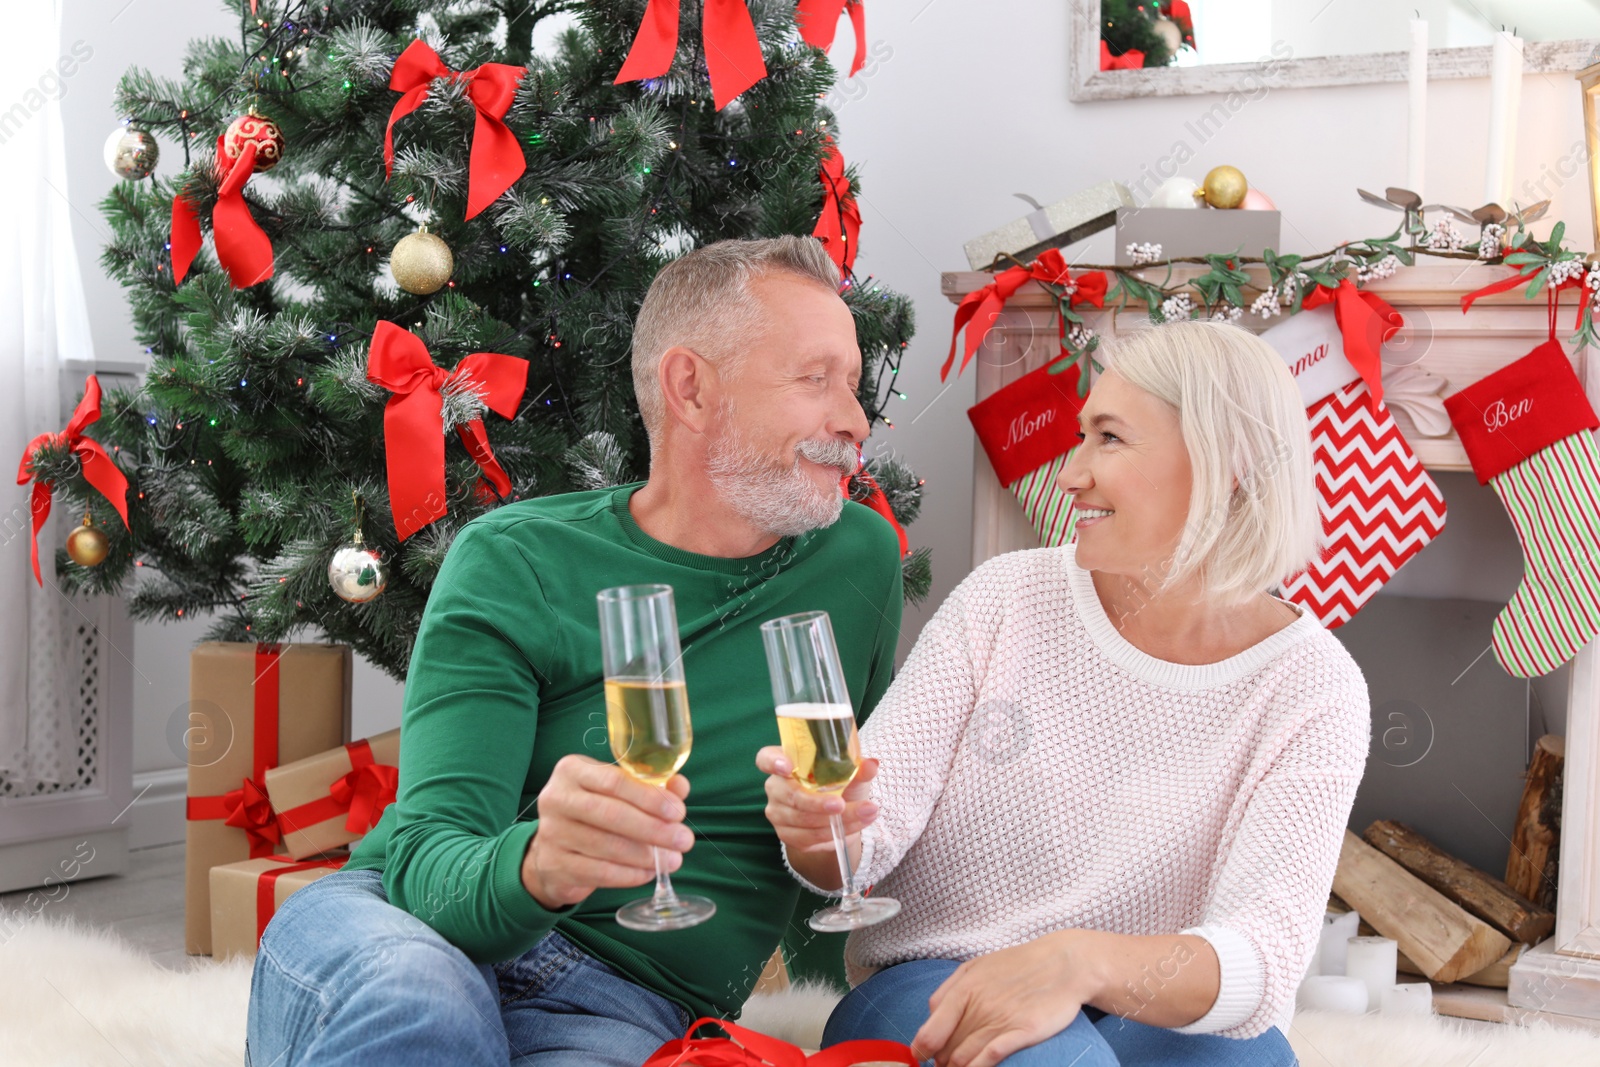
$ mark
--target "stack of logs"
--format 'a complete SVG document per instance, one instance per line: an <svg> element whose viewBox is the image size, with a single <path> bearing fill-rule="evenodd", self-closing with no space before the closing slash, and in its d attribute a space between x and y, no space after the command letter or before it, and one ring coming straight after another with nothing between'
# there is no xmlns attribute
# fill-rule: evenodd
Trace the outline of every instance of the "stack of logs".
<svg viewBox="0 0 1600 1067"><path fill-rule="evenodd" d="M1448 854L1405 825L1384 819L1370 825L1360 837L1346 830L1329 910L1356 910L1362 917L1360 932L1388 937L1398 942L1400 970L1444 983L1459 982L1505 989L1510 966L1526 948L1551 935L1555 926L1554 897L1562 738L1547 735L1536 746L1515 829L1506 880L1497 879Z"/></svg>

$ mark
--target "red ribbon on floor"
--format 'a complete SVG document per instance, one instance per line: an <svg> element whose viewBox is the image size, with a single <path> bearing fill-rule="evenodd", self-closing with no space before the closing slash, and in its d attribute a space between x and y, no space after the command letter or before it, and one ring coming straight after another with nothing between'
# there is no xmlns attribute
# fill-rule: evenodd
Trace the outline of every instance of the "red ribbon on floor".
<svg viewBox="0 0 1600 1067"><path fill-rule="evenodd" d="M285 865L281 868L265 870L258 875L256 908L257 920L256 942L258 946L266 928L275 912L275 883L279 877L296 872L320 868L341 869L347 860L317 860L295 861L292 857L276 855L260 857Z"/></svg>
<svg viewBox="0 0 1600 1067"><path fill-rule="evenodd" d="M274 643L258 643L255 647L253 697L254 721L253 730L252 773L242 780L240 787L218 796L189 796L186 803L186 818L190 820L221 820L246 832L250 847L250 858L260 858L271 855L281 833L264 785L265 771L278 765L279 713L279 667L282 645Z"/></svg>
<svg viewBox="0 0 1600 1067"><path fill-rule="evenodd" d="M345 829L363 835L376 826L384 810L396 799L399 769L391 765L377 764L368 741L363 739L345 745L351 761L351 770L330 785L328 795L278 813L278 822L286 834L306 829L342 815L346 817Z"/></svg>
<svg viewBox="0 0 1600 1067"><path fill-rule="evenodd" d="M85 391L63 432L37 434L26 446L20 463L17 484L26 484L35 477L35 452L47 445L63 445L78 457L85 480L109 500L127 528L128 524L126 499L128 484L126 477L99 443L85 436L84 429L99 419L101 412L101 390L96 376L92 374L87 377ZM39 533L51 512L54 483L35 481L31 490L30 509L32 517L31 548L32 567L37 582L42 586L37 543Z"/></svg>
<svg viewBox="0 0 1600 1067"><path fill-rule="evenodd" d="M1069 299L1070 306L1089 304L1097 308L1103 307L1108 285L1106 275L1100 271L1092 271L1073 277L1059 249L1050 249L1042 252L1030 266L1014 266L998 274L992 283L966 295L959 304L955 313L950 352L941 369L941 381L946 379L953 364L961 331L966 327L966 344L958 375L965 370L1009 299L1028 281L1076 287ZM1064 319L1060 325L1064 334Z"/></svg>
<svg viewBox="0 0 1600 1067"><path fill-rule="evenodd" d="M415 39L395 62L388 87L403 94L393 107L385 132L384 153L387 175L393 175L393 127L397 121L421 107L435 79L450 78L466 84L466 95L477 113L469 159L468 192L466 219L472 219L496 200L525 172L526 162L520 143L503 120L513 100L517 83L526 71L521 67L491 62L459 73L450 69L427 43Z"/></svg>
<svg viewBox="0 0 1600 1067"><path fill-rule="evenodd" d="M1129 49L1119 55L1112 55L1108 45L1103 39L1100 44L1100 70L1133 69L1143 68L1145 56L1143 51L1135 49Z"/></svg>
<svg viewBox="0 0 1600 1067"><path fill-rule="evenodd" d="M254 172L257 147L254 142L244 141L238 158L229 165L223 147L225 136L218 136L216 159L219 175L225 166L212 215L213 241L219 263L229 275L233 288L244 289L269 279L274 273L273 249L269 238L254 219L243 196L243 188ZM181 284L200 249L202 241L198 210L179 190L174 196L171 207L170 242L174 284Z"/></svg>
<svg viewBox="0 0 1600 1067"><path fill-rule="evenodd" d="M684 1037L663 1043L641 1067L681 1067L692 1064L696 1067L850 1067L858 1063L879 1062L916 1066L918 1062L906 1045L886 1040L858 1040L842 1042L807 1057L800 1048L786 1042L745 1028L725 1020L701 1017L691 1024ZM703 1026L716 1026L728 1034L729 1038L696 1038L693 1034Z"/></svg>
<svg viewBox="0 0 1600 1067"><path fill-rule="evenodd" d="M796 11L801 39L826 53L831 49L841 15L847 8L853 25L855 40L855 51L849 75L854 76L863 68L866 54L864 0L799 0Z"/></svg>
<svg viewBox="0 0 1600 1067"><path fill-rule="evenodd" d="M384 438L391 508L400 541L447 513L442 389L448 384L477 392L489 410L512 419L525 390L528 362L521 358L495 353L473 353L462 358L450 372L434 364L423 341L390 321L379 321L370 346L367 379L391 391L384 414ZM482 418L455 428L458 436L500 498L510 493L511 483L489 446Z"/></svg>
<svg viewBox="0 0 1600 1067"><path fill-rule="evenodd" d="M716 109L720 110L767 74L758 38L745 0L704 0L702 27L705 57ZM677 48L680 18L680 0L649 0L639 29L627 57L615 79L615 84L663 76L670 70Z"/></svg>
<svg viewBox="0 0 1600 1067"><path fill-rule="evenodd" d="M1350 279L1344 278L1335 289L1319 285L1303 297L1302 310L1308 310L1328 304L1333 306L1335 318L1340 328L1346 357L1367 385L1371 404L1376 408L1383 398L1381 348L1404 324L1403 316L1374 292L1357 288Z"/></svg>
<svg viewBox="0 0 1600 1067"><path fill-rule="evenodd" d="M861 215L855 197L851 192L842 157L830 136L826 141L827 149L822 159L819 176L824 192L822 208L812 235L821 241L843 276L848 277L853 271L853 264L858 250Z"/></svg>

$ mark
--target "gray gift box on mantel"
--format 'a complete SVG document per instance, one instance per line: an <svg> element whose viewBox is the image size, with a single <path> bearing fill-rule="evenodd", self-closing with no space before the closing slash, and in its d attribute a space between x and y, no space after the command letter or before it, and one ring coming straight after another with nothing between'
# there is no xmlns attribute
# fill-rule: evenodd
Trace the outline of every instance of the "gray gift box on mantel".
<svg viewBox="0 0 1600 1067"><path fill-rule="evenodd" d="M1116 219L1115 260L1116 265L1134 265L1127 249L1130 244L1159 244L1162 258L1168 258L1237 252L1245 256L1260 257L1264 248L1279 249L1282 214L1278 211L1202 208L1129 208L1118 210Z"/></svg>
<svg viewBox="0 0 1600 1067"><path fill-rule="evenodd" d="M1135 203L1129 190L1118 182L1106 181L1049 205L1041 206L1029 196L1015 194L1034 206L1035 210L999 228L965 243L964 250L972 270L1001 269L1015 265L1007 255L1026 264L1046 250L1067 245L1113 226L1119 211L1134 208Z"/></svg>

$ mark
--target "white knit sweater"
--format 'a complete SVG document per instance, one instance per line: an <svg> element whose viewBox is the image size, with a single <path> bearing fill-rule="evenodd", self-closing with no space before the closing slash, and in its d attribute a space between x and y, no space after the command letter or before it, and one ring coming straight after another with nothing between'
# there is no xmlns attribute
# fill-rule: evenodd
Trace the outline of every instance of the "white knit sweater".
<svg viewBox="0 0 1600 1067"><path fill-rule="evenodd" d="M1107 616L1091 581L1070 546L1009 553L986 562L964 580L926 625L905 666L862 730L863 753L882 761L874 792L883 812L863 834L860 882L903 903L899 917L851 934L846 951L852 985L886 965L917 958L969 959L1069 927L1133 934L1192 933L1207 939L1221 961L1221 989L1209 1013L1179 1031L1249 1038L1288 1021L1296 989L1311 959L1370 738L1369 698L1362 673L1340 643L1309 613L1231 659L1204 665L1181 665L1150 657L1122 637ZM1147 1000L1162 982L1154 973L1140 985Z"/></svg>

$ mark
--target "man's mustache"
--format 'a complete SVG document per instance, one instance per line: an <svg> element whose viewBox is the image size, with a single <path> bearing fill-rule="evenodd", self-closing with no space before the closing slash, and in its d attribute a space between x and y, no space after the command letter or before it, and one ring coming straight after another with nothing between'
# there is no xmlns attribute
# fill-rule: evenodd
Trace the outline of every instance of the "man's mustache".
<svg viewBox="0 0 1600 1067"><path fill-rule="evenodd" d="M830 466L840 471L844 477L855 473L861 464L859 452L853 444L836 440L823 441L805 440L796 445L796 451L799 456L823 466Z"/></svg>

